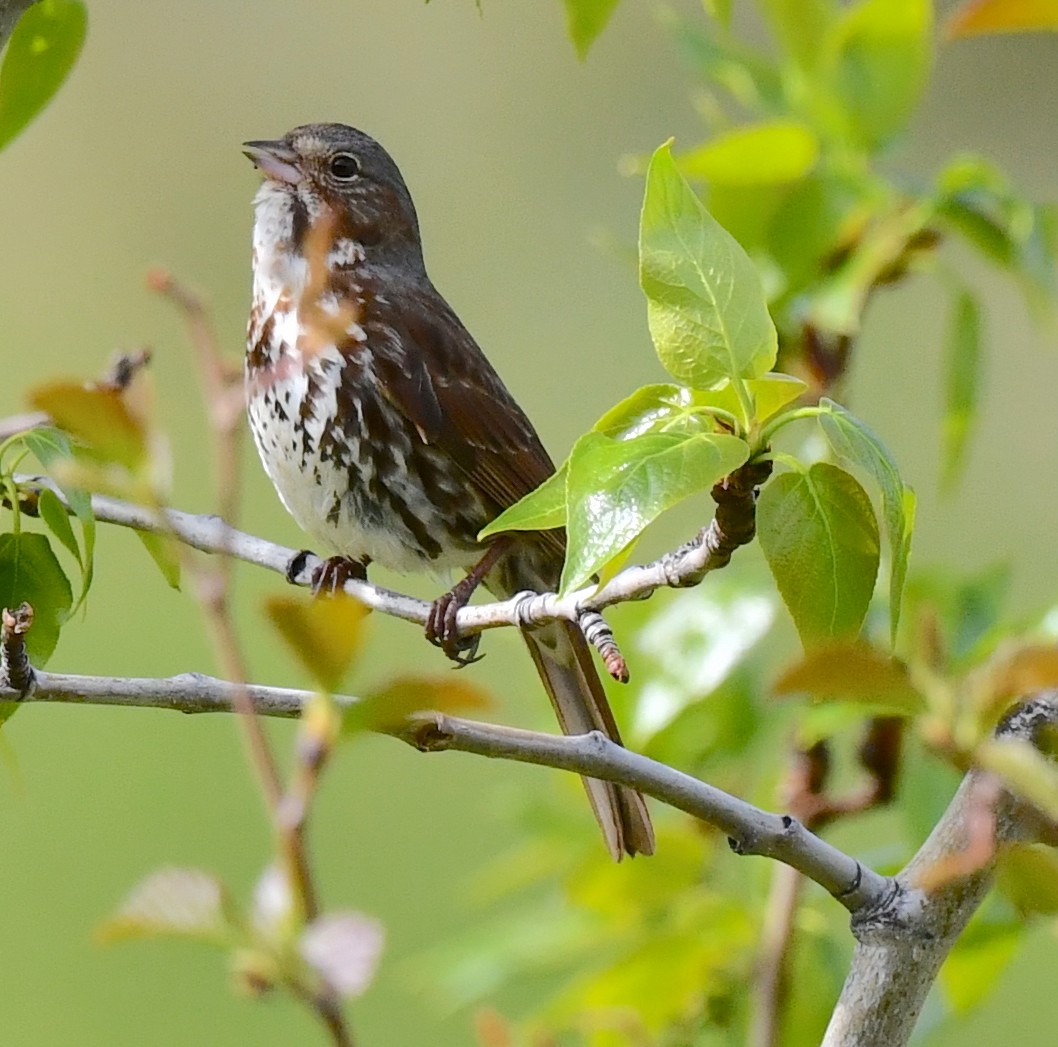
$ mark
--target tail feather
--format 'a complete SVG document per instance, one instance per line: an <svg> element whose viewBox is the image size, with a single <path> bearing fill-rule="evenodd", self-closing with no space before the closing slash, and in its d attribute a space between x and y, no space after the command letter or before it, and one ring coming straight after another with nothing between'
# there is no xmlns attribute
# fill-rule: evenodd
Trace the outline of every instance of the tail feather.
<svg viewBox="0 0 1058 1047"><path fill-rule="evenodd" d="M563 732L569 735L600 731L613 741L621 745L620 735L584 636L573 623L559 622L523 634L530 653L550 697ZM623 855L653 854L655 845L653 830L644 799L639 792L629 787L584 777L585 788L608 848L614 859L619 861Z"/></svg>

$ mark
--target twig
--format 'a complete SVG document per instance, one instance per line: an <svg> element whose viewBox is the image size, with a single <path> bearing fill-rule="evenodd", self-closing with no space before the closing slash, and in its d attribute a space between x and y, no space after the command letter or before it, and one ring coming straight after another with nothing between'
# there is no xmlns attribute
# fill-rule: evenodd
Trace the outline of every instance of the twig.
<svg viewBox="0 0 1058 1047"><path fill-rule="evenodd" d="M879 903L891 891L890 882L803 828L795 819L765 812L708 784L608 741L600 733L566 737L465 720L438 714L422 714L387 732L424 751L451 749L547 766L626 784L720 828L730 839L735 853L763 855L789 864L820 884L851 911ZM189 713L234 711L236 694L245 692L261 716L297 717L314 697L313 692L253 685L240 688L228 682L199 674L184 674L166 679L93 677L39 671L33 692L25 701L115 705L171 709ZM340 707L354 704L355 697L335 697ZM0 700L17 700L17 693L0 691Z"/></svg>
<svg viewBox="0 0 1058 1047"><path fill-rule="evenodd" d="M736 547L751 538L752 530L725 531L723 519L731 514L719 505L715 519L695 540L649 564L625 568L601 588L588 587L563 596L522 592L507 600L468 606L458 612L457 623L462 636L494 628L514 626L524 628L557 620L579 621L585 611L597 611L618 603L642 599L662 587L683 587L695 584L708 572L726 565ZM158 512L102 495L92 495L93 512L100 521L154 533L169 534L190 547L207 553L222 554L286 575L289 566L296 558L299 569L291 581L308 587L321 559L232 528L217 516L197 515L173 509ZM377 612L424 625L428 619L430 603L352 578L344 584L346 592ZM15 478L20 485L51 488L66 505L61 490L47 477L18 474ZM741 511L752 502L752 486L739 491L737 502Z"/></svg>

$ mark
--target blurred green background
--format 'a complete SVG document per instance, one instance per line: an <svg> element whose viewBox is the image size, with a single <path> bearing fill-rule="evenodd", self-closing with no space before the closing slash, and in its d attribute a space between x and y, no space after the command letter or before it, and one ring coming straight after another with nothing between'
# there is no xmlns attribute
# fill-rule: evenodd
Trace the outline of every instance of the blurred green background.
<svg viewBox="0 0 1058 1047"><path fill-rule="evenodd" d="M486 0L480 16L471 0L333 0L310 5L115 2L91 5L86 51L54 103L4 154L0 166L0 350L6 363L0 412L23 410L25 389L56 375L96 376L114 349L153 346L158 415L173 437L174 503L198 511L212 508L203 413L183 326L167 304L145 290L144 273L155 263L167 266L209 297L223 345L240 354L248 299L250 203L258 179L238 146L316 119L352 122L380 138L401 164L419 208L430 271L539 427L556 458L610 403L662 373L651 351L632 260L642 182L619 174L621 157L645 154L670 135L688 146L702 136L691 77L654 3L626 0L585 64L575 61L558 0ZM201 947L166 943L97 948L92 930L136 880L161 864L202 865L248 894L269 851L266 826L232 721L136 711L41 707L22 710L5 732L8 767L1 771L0 948L6 985L0 1001L0 1044L278 1044L323 1042L307 1016L285 1000L250 1003L230 996L219 959ZM945 301L928 275L873 304L850 390L857 412L884 436L922 498L914 559L966 569L1010 561L1015 610L1053 601L1058 573L1049 541L1058 504L1054 481L1056 336L1034 332L1016 289L973 262L969 275L986 293L990 363L985 410L965 482L953 499L936 499L939 365ZM339 753L324 787L312 838L327 904L359 907L385 921L390 938L377 985L352 1012L364 1044L468 1044L469 1022L431 994L414 958L468 920L474 873L510 840L502 808L549 773L453 755L423 757L388 739L367 738ZM1055 196L1056 38L996 38L943 46L927 100L893 165L925 180L953 152L969 149L997 157L1030 195ZM159 675L214 668L191 599L167 589L133 536L104 530L88 615L66 629L50 668L82 673ZM1058 998L1041 990L1054 947L1038 933L989 1005L946 1043L989 1043L1015 1017L1022 1039L1047 1030L1058 1020ZM470 671L498 696L497 718L545 726L546 705L516 636L489 635L486 662ZM303 683L256 608L259 595L281 589L281 579L246 570L238 573L242 628L255 680ZM350 686L381 678L407 662L445 672L444 660L399 622L376 620L371 650ZM244 526L297 548L303 542L250 456ZM274 728L281 752L289 748L290 726Z"/></svg>

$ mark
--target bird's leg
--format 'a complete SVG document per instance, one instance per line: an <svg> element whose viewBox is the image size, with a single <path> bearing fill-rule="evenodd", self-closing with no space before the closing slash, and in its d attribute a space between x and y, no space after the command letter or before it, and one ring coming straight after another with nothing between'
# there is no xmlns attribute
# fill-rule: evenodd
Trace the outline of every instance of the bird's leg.
<svg viewBox="0 0 1058 1047"><path fill-rule="evenodd" d="M313 571L311 577L311 587L313 595L332 594L341 590L347 581L353 579L363 581L367 581L367 568L371 560L367 557L360 561L344 556L333 556L322 561ZM307 558L314 555L311 550L300 550L288 563L285 572L286 580L294 585L304 568Z"/></svg>
<svg viewBox="0 0 1058 1047"><path fill-rule="evenodd" d="M425 633L428 641L441 648L447 657L463 667L481 659L476 654L480 640L480 632L465 638L459 638L456 619L459 610L467 604L478 586L493 567L512 547L511 537L501 537L491 543L482 557L463 579L433 602L425 627Z"/></svg>

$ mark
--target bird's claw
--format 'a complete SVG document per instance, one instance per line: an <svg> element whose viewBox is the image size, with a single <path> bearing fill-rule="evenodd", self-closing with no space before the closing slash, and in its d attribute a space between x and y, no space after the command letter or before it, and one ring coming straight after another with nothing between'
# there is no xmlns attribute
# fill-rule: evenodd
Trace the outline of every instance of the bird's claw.
<svg viewBox="0 0 1058 1047"><path fill-rule="evenodd" d="M311 582L313 596L332 595L341 591L349 580L367 581L366 564L343 556L333 556L321 562L312 573Z"/></svg>
<svg viewBox="0 0 1058 1047"><path fill-rule="evenodd" d="M461 638L458 631L457 618L459 610L467 604L472 588L461 582L433 602L425 626L425 634L428 641L442 650L446 657L455 662L458 669L480 660L485 656L477 654L481 638L479 632Z"/></svg>

